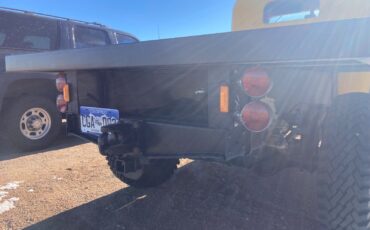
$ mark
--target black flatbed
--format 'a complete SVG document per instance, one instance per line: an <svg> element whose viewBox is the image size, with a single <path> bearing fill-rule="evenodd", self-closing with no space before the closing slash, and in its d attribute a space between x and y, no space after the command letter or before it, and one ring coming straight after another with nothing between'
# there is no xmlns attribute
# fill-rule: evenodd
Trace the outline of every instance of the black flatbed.
<svg viewBox="0 0 370 230"><path fill-rule="evenodd" d="M22 71L57 71L122 68L154 66L191 65L245 64L266 64L283 63L307 65L326 64L367 65L370 54L370 18L354 19L284 27L225 33L209 35L151 41L133 44L50 52L10 56L6 57L6 68L7 72Z"/></svg>

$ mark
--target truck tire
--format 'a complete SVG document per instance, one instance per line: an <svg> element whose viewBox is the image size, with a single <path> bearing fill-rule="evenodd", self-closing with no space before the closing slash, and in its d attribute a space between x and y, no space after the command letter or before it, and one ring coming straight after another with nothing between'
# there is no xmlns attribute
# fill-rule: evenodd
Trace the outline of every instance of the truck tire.
<svg viewBox="0 0 370 230"><path fill-rule="evenodd" d="M327 115L324 125L322 144L319 156L318 169L318 189L319 217L326 226L328 230L370 230L370 98L368 94L352 94L338 97Z"/></svg>
<svg viewBox="0 0 370 230"><path fill-rule="evenodd" d="M57 137L61 132L61 124L62 120L61 115L57 110L55 103L49 99L37 96L26 96L17 101L4 112L4 116L6 122L5 126L7 131L7 136L14 146L24 151L33 151L42 149L50 146L50 145Z"/></svg>
<svg viewBox="0 0 370 230"><path fill-rule="evenodd" d="M151 160L149 164L143 165L141 170L137 171L135 177L125 174L124 169L123 161L118 158L120 157L114 156L108 156L107 159L111 170L116 177L126 184L136 188L147 188L159 186L171 178L176 170L180 160L174 159L176 160L170 159L171 160L166 159L162 160Z"/></svg>

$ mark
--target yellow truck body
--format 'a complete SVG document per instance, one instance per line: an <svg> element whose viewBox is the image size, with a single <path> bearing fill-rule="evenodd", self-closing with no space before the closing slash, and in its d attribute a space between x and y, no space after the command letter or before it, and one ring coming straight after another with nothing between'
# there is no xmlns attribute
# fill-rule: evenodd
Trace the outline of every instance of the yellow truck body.
<svg viewBox="0 0 370 230"><path fill-rule="evenodd" d="M234 9L232 30L236 31L268 28L315 23L328 21L332 21L370 17L370 0L237 0ZM366 72L342 73L338 74L337 87L339 95L357 92L370 93L370 73ZM288 8L289 4L293 4L300 7L300 10L296 12L293 10L282 11L282 15L274 14L273 21L267 21L270 19L266 15L267 10L273 9L274 5L279 7L278 3L286 4L282 7ZM300 14L306 14L299 18ZM307 14L310 10L311 14ZM283 18L285 20L278 20Z"/></svg>

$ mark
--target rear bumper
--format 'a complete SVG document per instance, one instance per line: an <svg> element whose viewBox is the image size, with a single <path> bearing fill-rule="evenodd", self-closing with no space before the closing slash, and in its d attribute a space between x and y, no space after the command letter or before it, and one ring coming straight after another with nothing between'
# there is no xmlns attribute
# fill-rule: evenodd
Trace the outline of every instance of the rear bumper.
<svg viewBox="0 0 370 230"><path fill-rule="evenodd" d="M155 123L145 123L145 138L147 147L145 152L149 155L155 156L178 155L186 157L204 157L211 158L209 157L223 158L226 150L226 131L217 129L202 128L196 127L183 126Z"/></svg>
<svg viewBox="0 0 370 230"><path fill-rule="evenodd" d="M203 159L228 160L249 152L250 144L250 133L243 130L233 129L229 130L225 129L215 129L203 127L196 127L180 125L152 122L147 122L131 120L125 120L119 125L108 126L103 128L103 133L100 137L87 135L80 132L79 123L77 116L72 114L67 116L67 131L70 135L74 135L99 145L100 152L104 155L130 153L134 148L138 148L145 158L182 158ZM108 139L108 134L112 134Z"/></svg>
<svg viewBox="0 0 370 230"><path fill-rule="evenodd" d="M226 131L222 130L205 128L184 126L151 122L147 122L127 120L117 125L108 126L103 128L103 133L100 137L98 143L100 150L103 155L122 154L132 155L137 150L136 154L143 154L144 157L151 158L180 158L215 159L224 160L226 148Z"/></svg>

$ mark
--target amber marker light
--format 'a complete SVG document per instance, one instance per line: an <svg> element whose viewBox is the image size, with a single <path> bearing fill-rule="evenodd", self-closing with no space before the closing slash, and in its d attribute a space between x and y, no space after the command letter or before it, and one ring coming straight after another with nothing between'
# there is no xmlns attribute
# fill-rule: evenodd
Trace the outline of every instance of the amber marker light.
<svg viewBox="0 0 370 230"><path fill-rule="evenodd" d="M221 85L223 86L220 86L220 112L223 113L229 113L229 101L230 93L229 86L225 85Z"/></svg>

